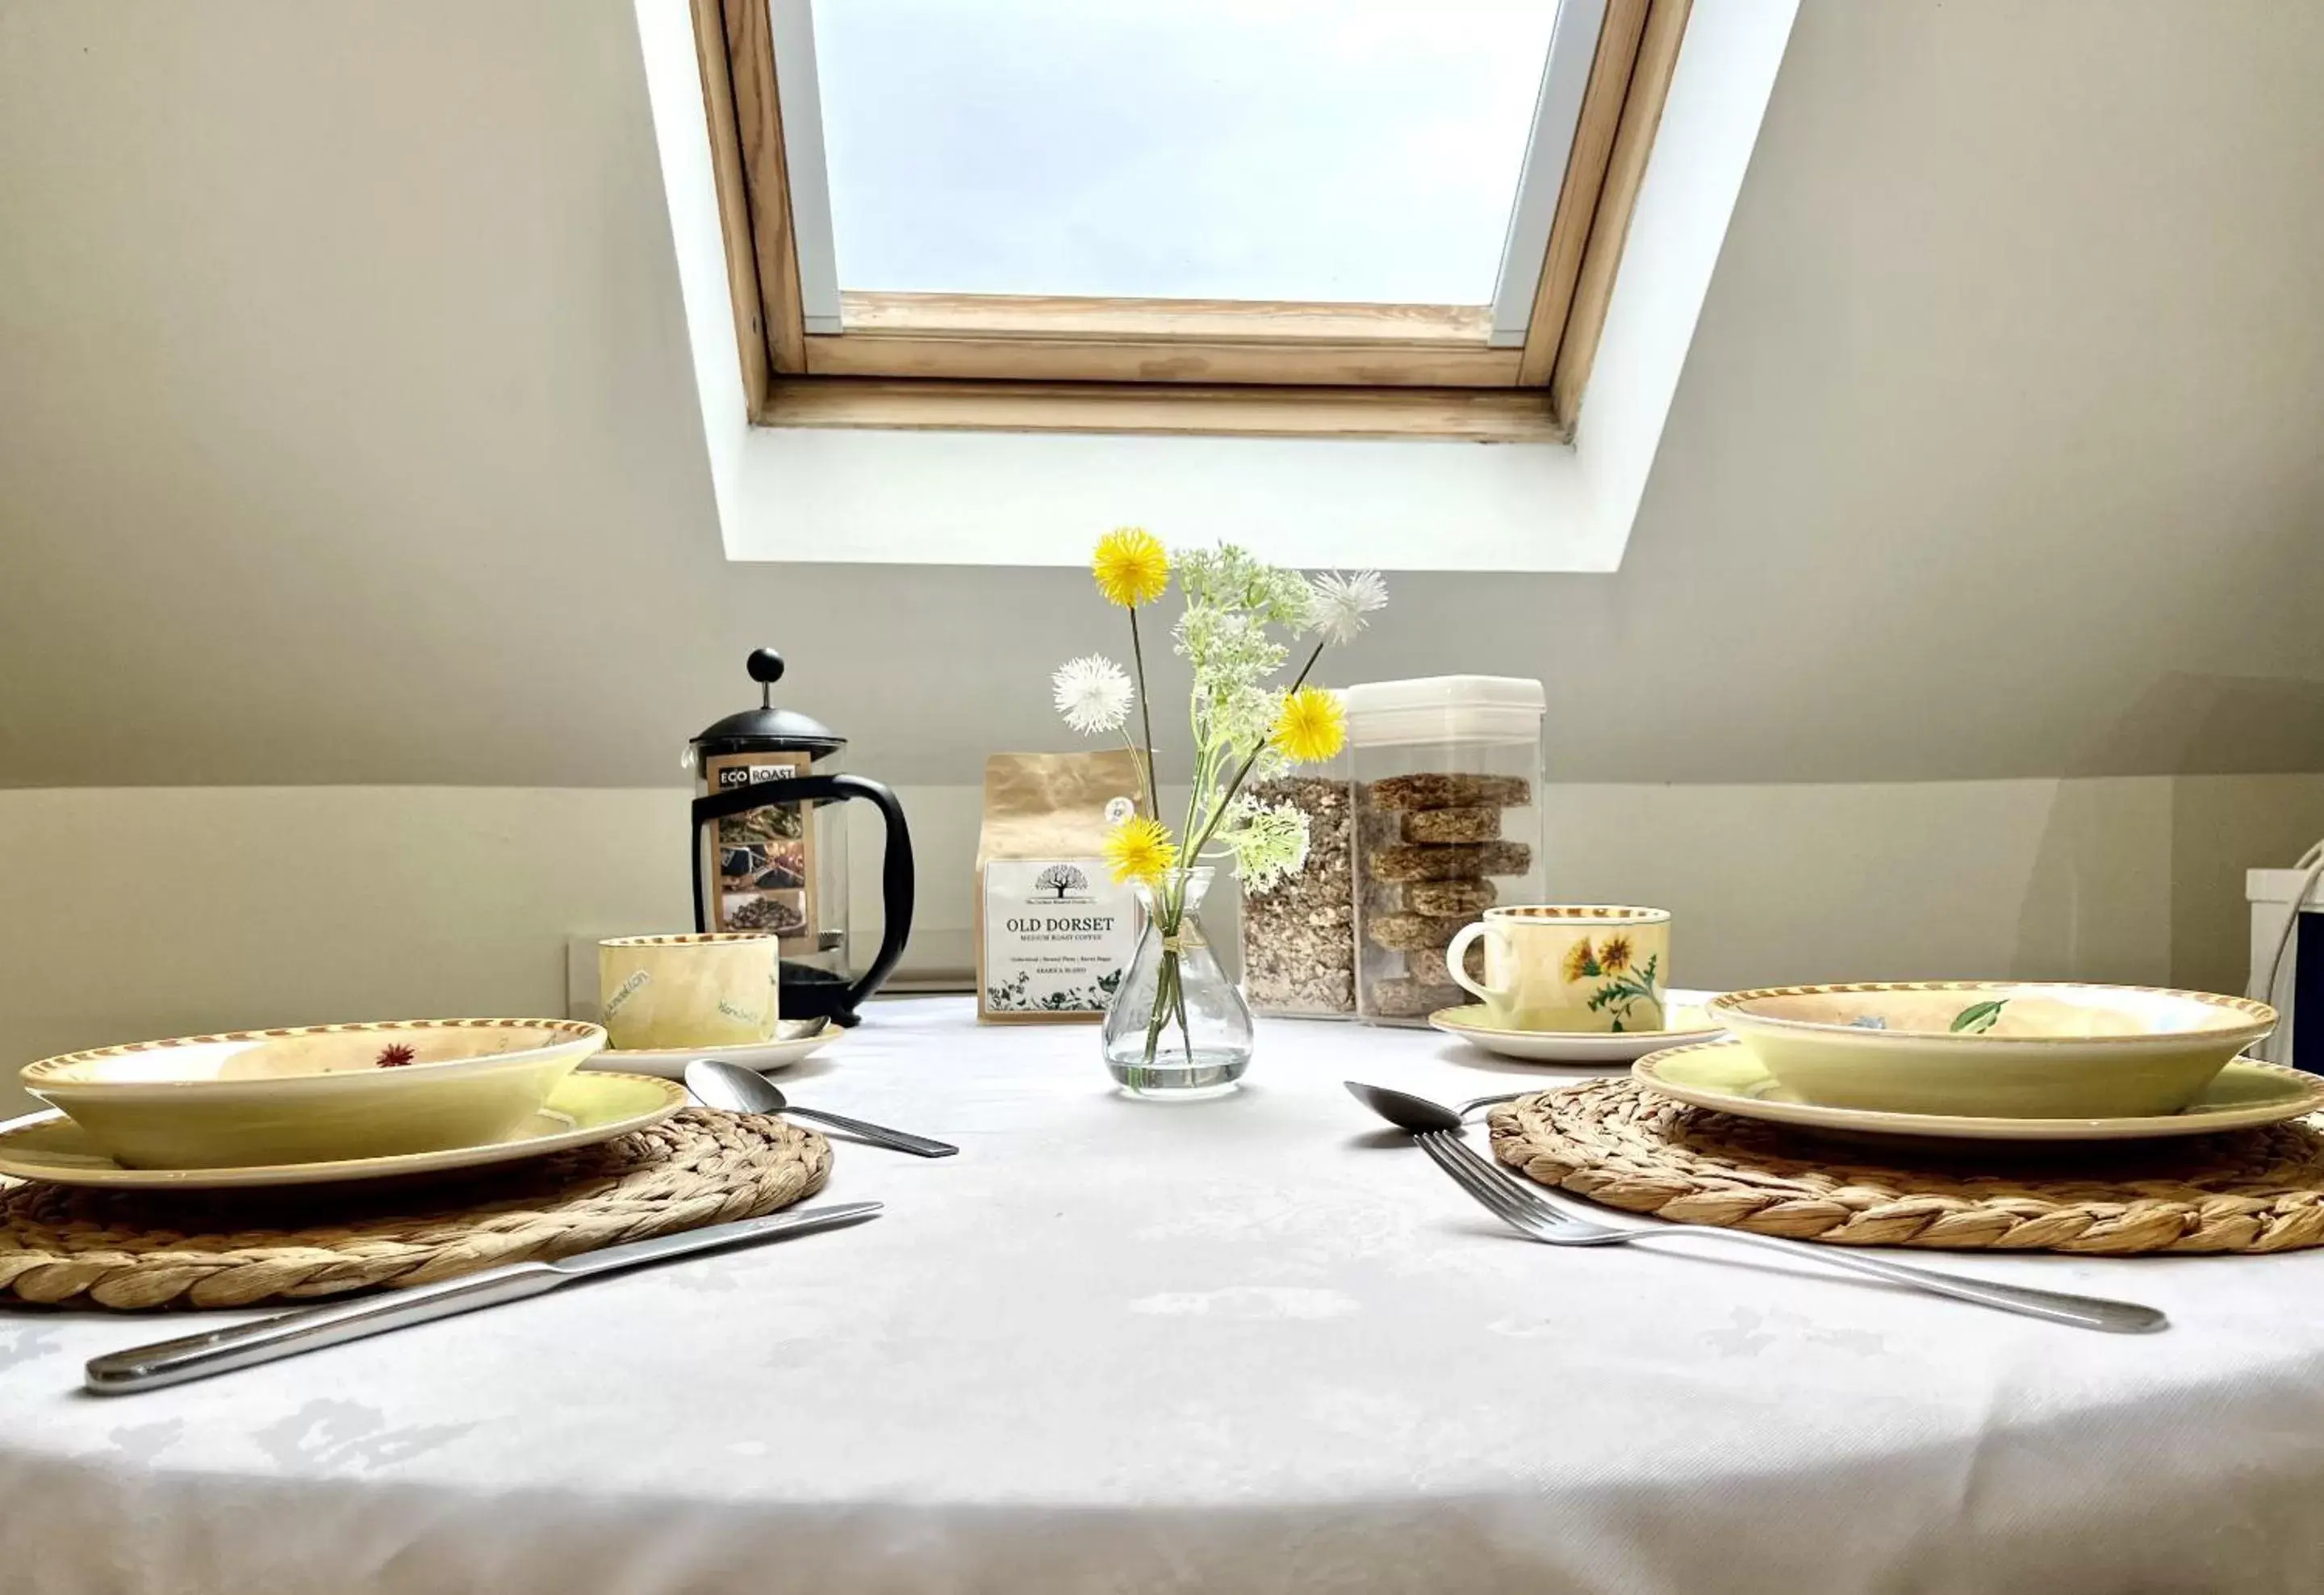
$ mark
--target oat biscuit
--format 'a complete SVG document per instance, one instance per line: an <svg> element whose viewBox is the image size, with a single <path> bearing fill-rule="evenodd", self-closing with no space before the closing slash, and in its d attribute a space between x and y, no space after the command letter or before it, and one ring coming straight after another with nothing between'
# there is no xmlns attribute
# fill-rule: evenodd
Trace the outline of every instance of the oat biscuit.
<svg viewBox="0 0 2324 1595"><path fill-rule="evenodd" d="M1401 834L1404 841L1418 843L1475 843L1499 839L1501 834L1502 812L1499 807L1464 807L1411 811L1402 813Z"/></svg>
<svg viewBox="0 0 2324 1595"><path fill-rule="evenodd" d="M1531 867L1532 850L1526 843L1495 841L1478 844L1443 844L1401 843L1379 848L1367 857L1368 872L1379 880L1394 882L1440 881L1490 876L1523 876Z"/></svg>
<svg viewBox="0 0 2324 1595"><path fill-rule="evenodd" d="M1461 878L1438 881L1415 882L1403 888L1403 906L1417 913L1434 915L1474 915L1496 903L1499 890L1489 880L1480 878Z"/></svg>
<svg viewBox="0 0 2324 1595"><path fill-rule="evenodd" d="M1532 802L1531 782L1519 777L1443 773L1422 773L1388 777L1370 783L1365 789L1370 804L1381 809L1404 811L1488 806L1498 808L1526 806Z"/></svg>

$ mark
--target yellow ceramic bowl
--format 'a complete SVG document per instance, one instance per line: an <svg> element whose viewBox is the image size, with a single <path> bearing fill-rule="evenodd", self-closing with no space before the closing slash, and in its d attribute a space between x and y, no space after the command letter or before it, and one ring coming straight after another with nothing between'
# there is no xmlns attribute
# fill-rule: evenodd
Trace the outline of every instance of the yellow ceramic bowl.
<svg viewBox="0 0 2324 1595"><path fill-rule="evenodd" d="M605 1032L595 1024L546 1019L445 1019L352 1024L189 1037L98 1049L43 1060L21 1072L25 1089L69 1115L105 1153L124 1168L169 1169L236 1167L390 1155L481 1144L509 1135L540 1108L552 1089L585 1058L605 1046Z"/></svg>
<svg viewBox="0 0 2324 1595"><path fill-rule="evenodd" d="M2089 1118L2171 1114L2187 1108L2238 1053L2272 1032L2277 1016L2269 1006L2245 998L2160 988L2056 983L1955 981L1810 986L1735 991L1711 999L1710 1015L1749 1049L1776 1082L1811 1103L1882 1111L1987 1117Z"/></svg>

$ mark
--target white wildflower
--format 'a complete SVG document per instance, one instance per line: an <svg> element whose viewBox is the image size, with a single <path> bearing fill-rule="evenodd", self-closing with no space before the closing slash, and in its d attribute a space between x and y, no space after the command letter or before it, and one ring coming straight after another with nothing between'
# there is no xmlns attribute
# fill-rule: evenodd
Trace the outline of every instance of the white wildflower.
<svg viewBox="0 0 2324 1595"><path fill-rule="evenodd" d="M1119 665L1102 655L1091 655L1068 662L1055 672L1052 677L1055 706L1072 728L1086 736L1118 731L1125 723L1133 703L1134 691L1131 681Z"/></svg>
<svg viewBox="0 0 2324 1595"><path fill-rule="evenodd" d="M1197 691L1219 697L1236 686L1258 682L1279 670L1287 658L1287 650L1268 635L1263 622L1248 612L1207 603L1190 603L1177 624L1175 649L1191 663Z"/></svg>
<svg viewBox="0 0 2324 1595"><path fill-rule="evenodd" d="M1235 544L1222 544L1215 548L1180 551L1173 556L1173 565L1189 603L1247 611L1260 624L1277 624L1297 630L1305 626L1312 600L1307 586L1296 571L1265 563Z"/></svg>
<svg viewBox="0 0 2324 1595"><path fill-rule="evenodd" d="M1351 642L1366 627L1366 617L1387 605L1387 586L1378 571L1366 571L1351 576L1329 571L1314 578L1309 583L1312 603L1307 628L1343 645Z"/></svg>
<svg viewBox="0 0 2324 1595"><path fill-rule="evenodd" d="M1223 829L1218 839L1234 857L1237 873L1247 891L1261 894L1304 867L1309 847L1309 816L1290 803L1267 806L1245 794L1237 798L1228 811L1229 828Z"/></svg>
<svg viewBox="0 0 2324 1595"><path fill-rule="evenodd" d="M1239 754L1245 754L1267 742L1280 715L1284 694L1280 689L1239 682L1228 688L1208 705L1209 726L1218 739Z"/></svg>

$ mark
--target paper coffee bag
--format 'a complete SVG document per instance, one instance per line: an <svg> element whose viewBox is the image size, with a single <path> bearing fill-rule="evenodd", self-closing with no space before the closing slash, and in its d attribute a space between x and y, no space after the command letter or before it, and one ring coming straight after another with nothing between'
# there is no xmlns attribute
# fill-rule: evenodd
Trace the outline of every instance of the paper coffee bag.
<svg viewBox="0 0 2324 1595"><path fill-rule="evenodd" d="M1100 849L1110 826L1138 810L1140 787L1138 760L1127 749L1069 754L997 754L987 759L977 868L976 948L980 1019L1000 1022L1089 1021L1102 1017L1134 950L1139 924L1135 888L1113 884Z"/></svg>

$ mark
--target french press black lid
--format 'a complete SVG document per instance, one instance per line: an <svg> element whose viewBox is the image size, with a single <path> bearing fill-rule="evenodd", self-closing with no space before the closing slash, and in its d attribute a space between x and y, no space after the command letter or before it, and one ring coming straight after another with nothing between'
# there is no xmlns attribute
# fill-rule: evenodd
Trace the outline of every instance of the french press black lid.
<svg viewBox="0 0 2324 1595"><path fill-rule="evenodd" d="M693 740L697 757L730 753L798 750L820 759L844 747L846 740L818 721L797 710L771 706L771 687L783 677L786 666L782 656L772 649L758 648L749 655L746 667L752 679L761 686L761 705L728 715L710 725Z"/></svg>

